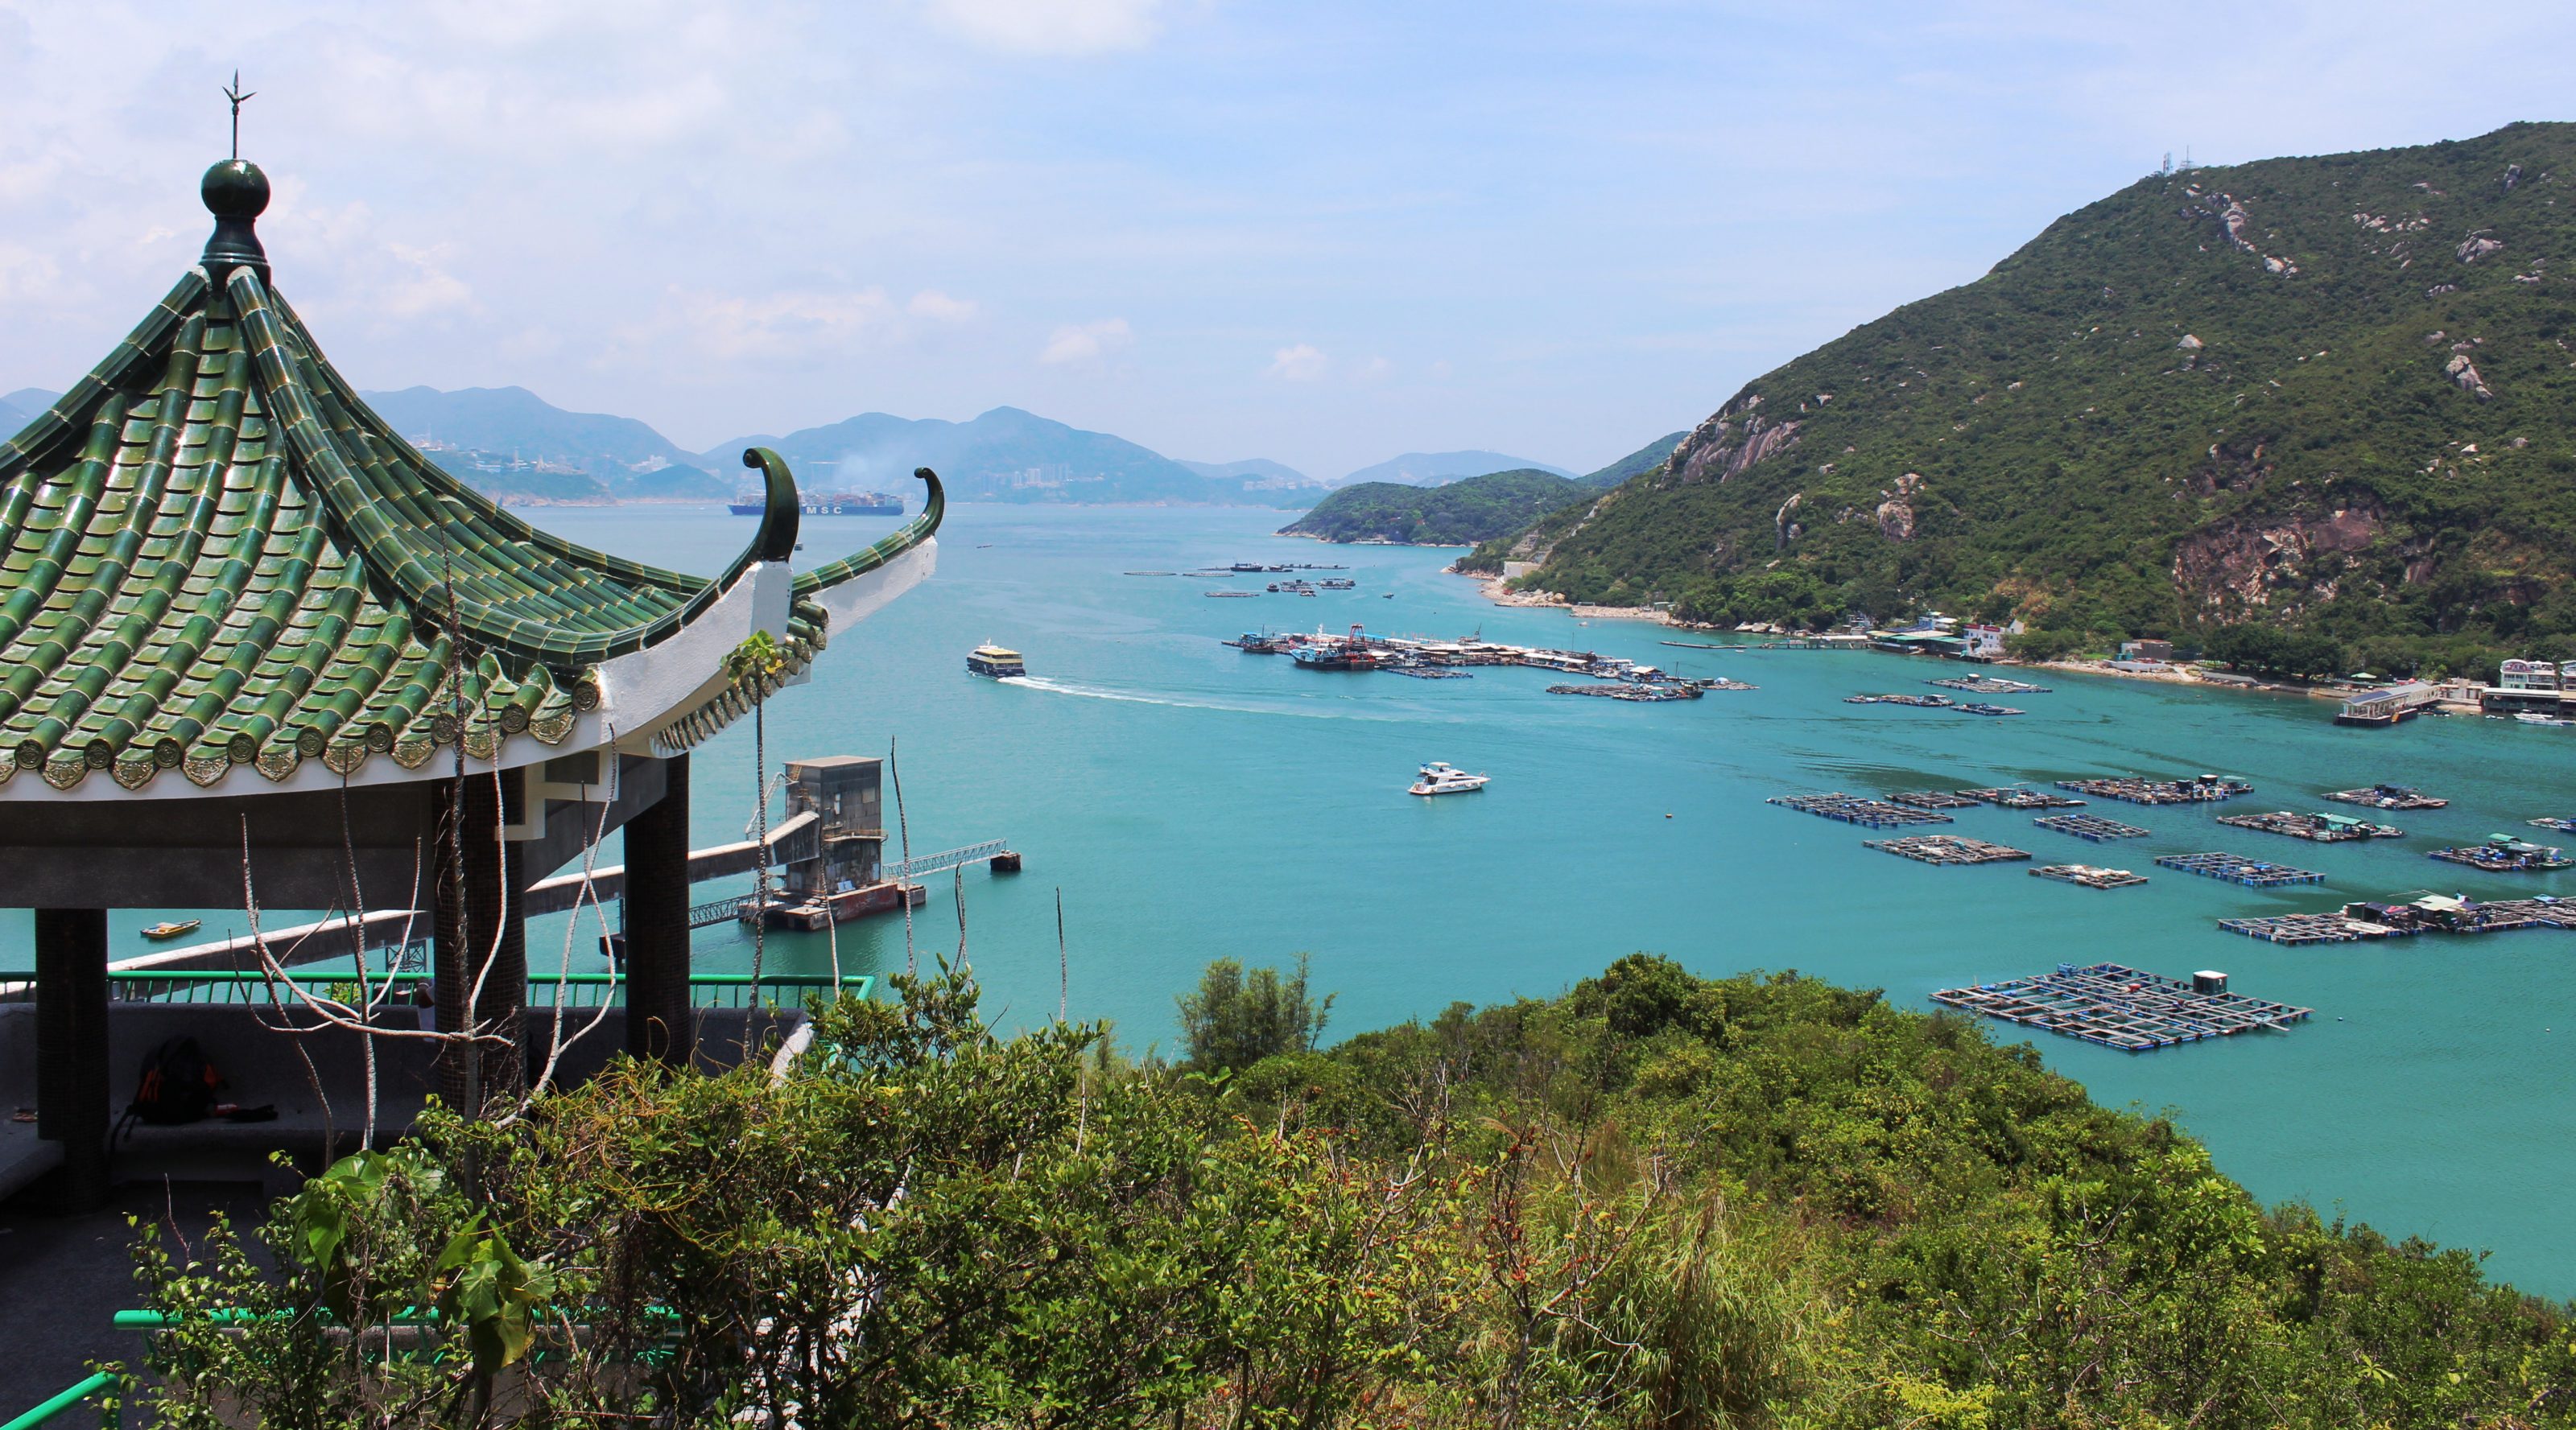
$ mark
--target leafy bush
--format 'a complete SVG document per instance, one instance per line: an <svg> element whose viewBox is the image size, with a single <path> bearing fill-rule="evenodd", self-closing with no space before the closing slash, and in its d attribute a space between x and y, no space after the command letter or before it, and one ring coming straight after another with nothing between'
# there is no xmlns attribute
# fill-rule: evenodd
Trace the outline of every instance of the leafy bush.
<svg viewBox="0 0 2576 1430"><path fill-rule="evenodd" d="M1467 1008L1308 1052L1317 1009L1250 1020L1292 1046L1222 1079L1096 1058L1097 1030L1060 1024L997 1039L963 976L894 980L903 1003L822 1005L817 1044L773 1081L759 1063L718 1077L626 1064L504 1126L432 1114L410 1146L351 1158L275 1208L264 1267L229 1229L175 1251L145 1224L140 1273L151 1304L174 1321L155 1346L159 1424L390 1427L495 1424L1243 1427L1980 1427L2524 1427L2576 1425L2576 1348L2566 1310L2483 1280L2474 1256L2256 1204L2171 1123L2100 1108L2025 1047L1997 1048L1974 1023L1792 975L1700 979L1666 959L1632 956L1559 999Z"/></svg>

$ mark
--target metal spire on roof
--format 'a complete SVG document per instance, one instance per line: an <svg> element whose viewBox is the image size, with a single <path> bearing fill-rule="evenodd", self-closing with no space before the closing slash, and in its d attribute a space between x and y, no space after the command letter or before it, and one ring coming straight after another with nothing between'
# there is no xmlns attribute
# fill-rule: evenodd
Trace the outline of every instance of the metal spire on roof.
<svg viewBox="0 0 2576 1430"><path fill-rule="evenodd" d="M244 101L255 96L255 92L245 92L241 90L239 73L236 68L231 84L222 91L230 102L231 117L232 159L239 160L239 121L241 106Z"/></svg>

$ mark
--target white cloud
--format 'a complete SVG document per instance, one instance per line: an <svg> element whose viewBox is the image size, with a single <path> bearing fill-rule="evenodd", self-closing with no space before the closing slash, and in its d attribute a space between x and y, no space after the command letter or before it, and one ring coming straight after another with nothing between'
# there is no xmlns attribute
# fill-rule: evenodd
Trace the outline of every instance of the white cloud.
<svg viewBox="0 0 2576 1430"><path fill-rule="evenodd" d="M701 355L725 361L799 359L843 352L859 339L873 335L892 319L893 306L882 288L874 287L851 291L788 291L753 297L673 289L661 314L650 324L622 334L631 346L643 347L670 338L680 339Z"/></svg>
<svg viewBox="0 0 2576 1430"><path fill-rule="evenodd" d="M1308 382L1321 378L1327 370L1328 360L1320 350L1309 344L1299 344L1278 349L1265 375L1293 382Z"/></svg>
<svg viewBox="0 0 2576 1430"><path fill-rule="evenodd" d="M1057 328L1037 360L1045 364L1067 364L1097 359L1105 353L1122 349L1133 342L1133 331L1125 318L1114 318L1077 326L1064 326Z"/></svg>
<svg viewBox="0 0 2576 1430"><path fill-rule="evenodd" d="M906 308L913 316L940 322L956 323L970 320L979 314L979 306L975 301L958 299L940 290L923 290L913 295Z"/></svg>
<svg viewBox="0 0 2576 1430"><path fill-rule="evenodd" d="M1381 355L1372 357L1353 374L1354 380L1364 382L1373 382L1382 380L1392 375L1393 365L1389 359Z"/></svg>
<svg viewBox="0 0 2576 1430"><path fill-rule="evenodd" d="M1157 14L1164 0L931 0L931 12L950 29L988 46L1024 53L1078 55L1139 48L1151 41L1160 29Z"/></svg>

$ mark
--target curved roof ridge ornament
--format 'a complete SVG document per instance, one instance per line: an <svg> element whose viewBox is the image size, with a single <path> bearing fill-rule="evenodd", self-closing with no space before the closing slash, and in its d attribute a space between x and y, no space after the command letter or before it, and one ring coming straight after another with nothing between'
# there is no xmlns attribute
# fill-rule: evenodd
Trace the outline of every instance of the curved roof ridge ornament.
<svg viewBox="0 0 2576 1430"><path fill-rule="evenodd" d="M743 466L764 472L764 509L754 546L761 561L788 562L796 548L802 504L793 477L785 460L770 447L756 446L745 449L741 458Z"/></svg>
<svg viewBox="0 0 2576 1430"><path fill-rule="evenodd" d="M914 475L928 486L921 515L861 551L796 575L793 590L798 597L808 596L877 569L930 540L944 519L944 490L938 477L929 467L916 468Z"/></svg>

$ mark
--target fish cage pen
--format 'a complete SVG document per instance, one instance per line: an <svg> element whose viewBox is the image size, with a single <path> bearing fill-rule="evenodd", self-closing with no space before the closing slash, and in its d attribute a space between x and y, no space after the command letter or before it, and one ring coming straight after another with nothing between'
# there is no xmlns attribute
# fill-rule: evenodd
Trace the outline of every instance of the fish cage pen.
<svg viewBox="0 0 2576 1430"><path fill-rule="evenodd" d="M2190 980L2172 979L2111 963L2090 965L2059 964L2054 973L1983 985L1937 990L1930 995L1935 1003L2133 1053L2261 1029L2278 1029L2311 1017L2313 1010L2226 992L2224 973L2199 973Z"/></svg>

